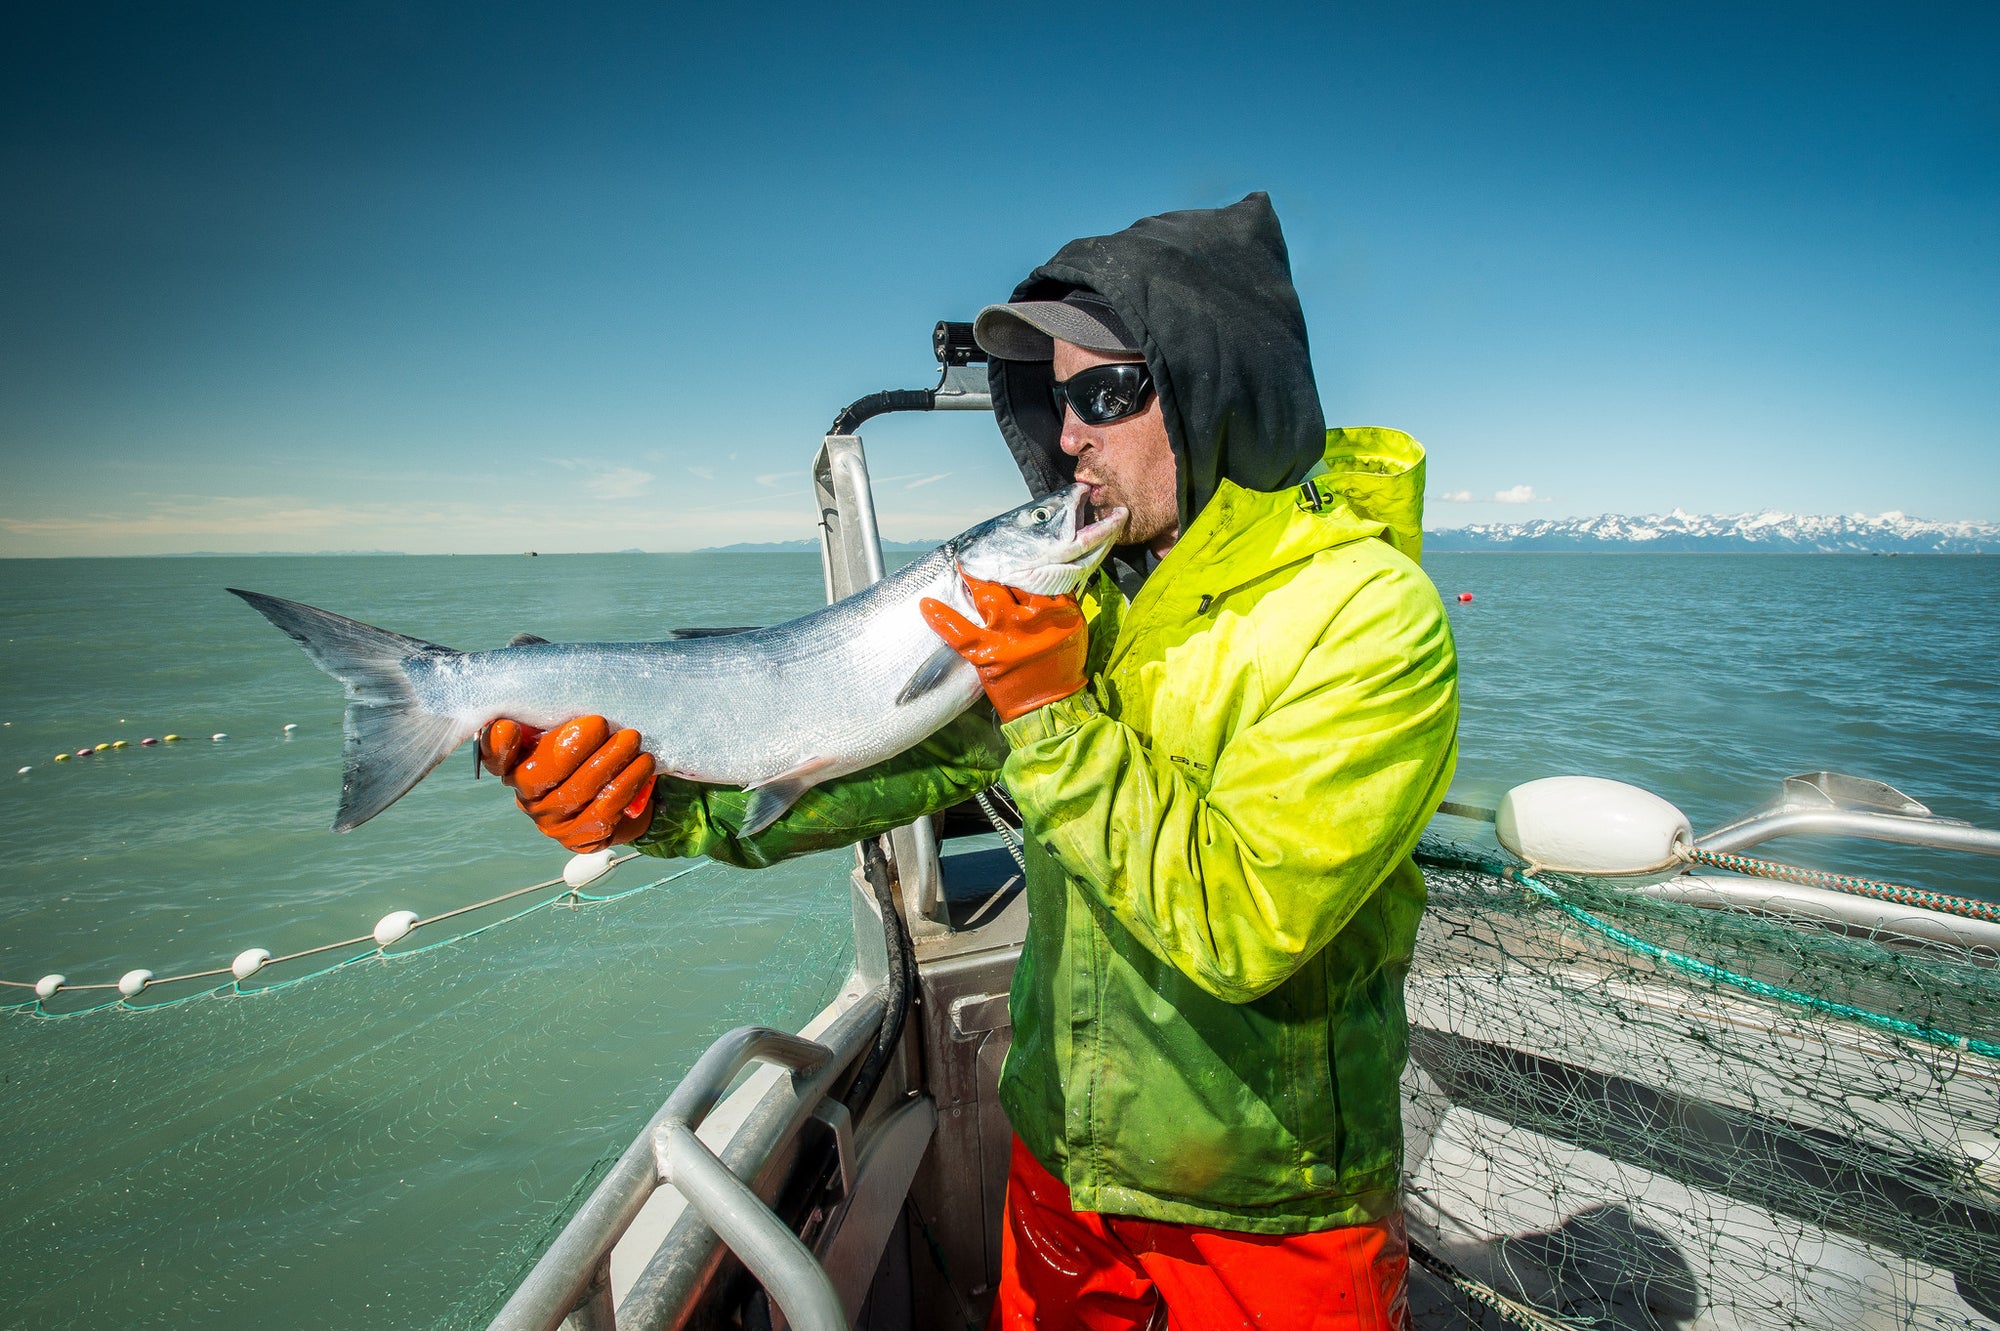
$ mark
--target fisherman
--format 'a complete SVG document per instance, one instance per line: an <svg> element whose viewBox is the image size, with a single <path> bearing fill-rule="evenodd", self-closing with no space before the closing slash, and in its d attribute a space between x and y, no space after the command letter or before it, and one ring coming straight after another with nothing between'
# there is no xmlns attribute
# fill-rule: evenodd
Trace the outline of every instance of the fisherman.
<svg viewBox="0 0 2000 1331"><path fill-rule="evenodd" d="M1093 508L1129 510L1121 552L1079 598L1048 598L968 581L983 624L926 601L926 620L978 669L995 714L975 710L897 760L815 788L769 830L740 837L744 794L654 776L636 734L584 717L539 739L502 720L482 738L482 754L544 830L579 851L613 843L752 866L882 832L1003 781L1025 820L1029 925L1011 996L1014 1038L999 1094L1015 1131L993 1326L1369 1328L1407 1324L1399 1083L1407 1048L1403 992L1425 890L1410 851L1449 782L1455 759L1456 663L1436 590L1418 567L1424 453L1407 435L1375 428L1325 430L1285 244L1268 198L1256 193L1230 208L1165 214L1065 248L977 321L1001 431L1034 494L1083 481Z"/></svg>

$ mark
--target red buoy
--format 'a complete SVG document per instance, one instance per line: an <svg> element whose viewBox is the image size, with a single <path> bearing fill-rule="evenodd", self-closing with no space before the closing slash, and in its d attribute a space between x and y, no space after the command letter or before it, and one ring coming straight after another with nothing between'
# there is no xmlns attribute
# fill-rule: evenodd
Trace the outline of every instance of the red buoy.
<svg viewBox="0 0 2000 1331"><path fill-rule="evenodd" d="M1457 595L1457 600L1462 603L1467 603L1474 600L1474 595L1469 592L1462 592Z"/></svg>

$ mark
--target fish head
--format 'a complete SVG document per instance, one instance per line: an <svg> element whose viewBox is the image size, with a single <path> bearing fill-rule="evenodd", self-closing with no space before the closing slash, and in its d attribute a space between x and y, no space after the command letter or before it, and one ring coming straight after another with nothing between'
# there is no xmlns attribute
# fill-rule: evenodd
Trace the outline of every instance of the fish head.
<svg viewBox="0 0 2000 1331"><path fill-rule="evenodd" d="M1115 507L1092 522L1084 522L1089 487L1078 484L1039 498L970 529L955 541L958 566L967 576L1043 595L1059 595L1074 592L1101 563L1126 525L1127 510Z"/></svg>

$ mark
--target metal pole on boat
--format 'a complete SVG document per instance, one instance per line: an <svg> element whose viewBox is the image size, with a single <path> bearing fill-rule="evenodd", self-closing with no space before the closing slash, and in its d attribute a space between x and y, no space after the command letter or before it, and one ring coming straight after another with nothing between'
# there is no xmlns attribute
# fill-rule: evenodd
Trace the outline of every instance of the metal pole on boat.
<svg viewBox="0 0 2000 1331"><path fill-rule="evenodd" d="M846 1067L882 1016L880 992L856 1003L823 1037L824 1044L765 1027L747 1026L725 1034L692 1067L645 1131L631 1144L491 1322L489 1331L552 1331L575 1311L583 1322L610 1331L601 1316L609 1297L596 1296L611 1250L661 1181L672 1181L706 1220L715 1182L699 1164L673 1179L662 1179L663 1146L677 1130L692 1135L716 1105L739 1071L753 1062L773 1062L805 1077L800 1088L812 1088L809 1101L802 1098L795 1117L801 1122L828 1090L826 1074ZM741 1181L718 1161L715 1167L742 1188ZM731 1193L724 1202L741 1207L741 1198ZM793 1254L783 1253L773 1260L795 1261ZM748 1254L739 1253L755 1271ZM677 1166L685 1151L673 1157Z"/></svg>
<svg viewBox="0 0 2000 1331"><path fill-rule="evenodd" d="M687 1123L664 1123L655 1140L655 1158L661 1179L674 1185L758 1281L797 1331L845 1331L848 1318L825 1270L798 1236L698 1140Z"/></svg>

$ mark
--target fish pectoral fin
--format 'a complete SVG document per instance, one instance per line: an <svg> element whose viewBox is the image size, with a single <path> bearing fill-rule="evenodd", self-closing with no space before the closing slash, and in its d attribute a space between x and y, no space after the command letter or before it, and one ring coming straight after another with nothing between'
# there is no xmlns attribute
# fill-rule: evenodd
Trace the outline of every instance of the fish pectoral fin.
<svg viewBox="0 0 2000 1331"><path fill-rule="evenodd" d="M837 765L833 758L813 758L783 773L745 788L751 794L740 835L754 835L766 829L787 811L804 793Z"/></svg>
<svg viewBox="0 0 2000 1331"><path fill-rule="evenodd" d="M512 648L533 645L544 645L549 643L548 639L532 633L523 632L515 635L505 644L505 648Z"/></svg>
<svg viewBox="0 0 2000 1331"><path fill-rule="evenodd" d="M950 645L943 644L921 664L896 697L895 703L899 706L906 705L929 692L947 679L953 667L963 662L964 658Z"/></svg>

